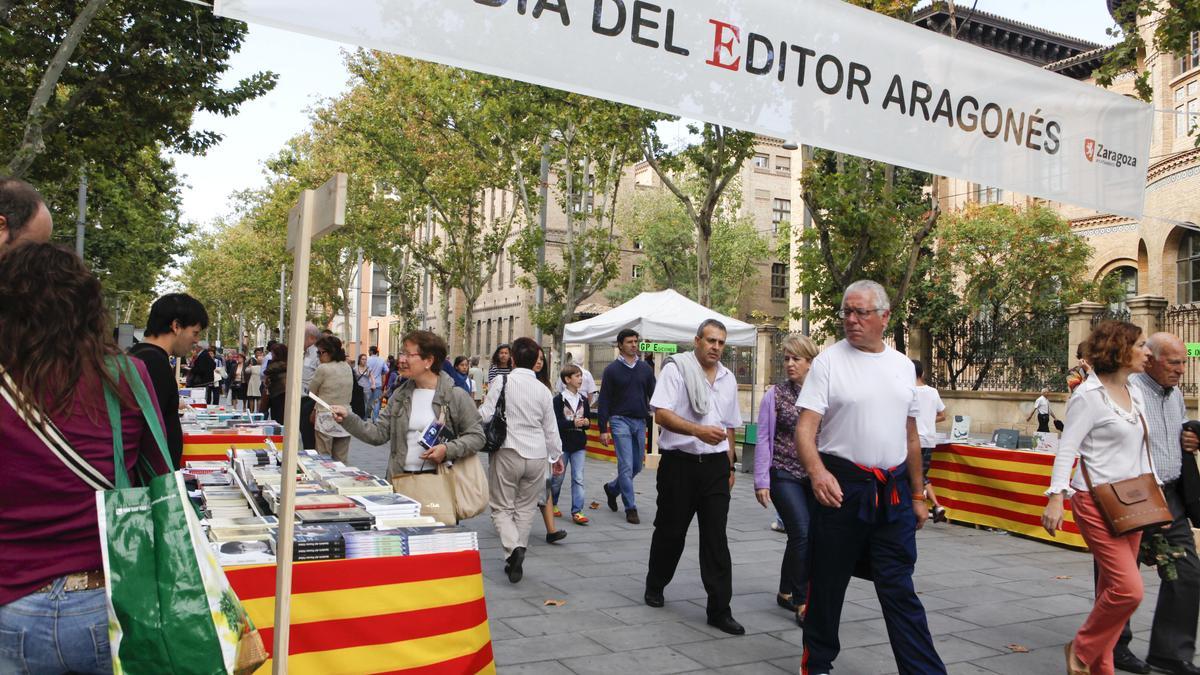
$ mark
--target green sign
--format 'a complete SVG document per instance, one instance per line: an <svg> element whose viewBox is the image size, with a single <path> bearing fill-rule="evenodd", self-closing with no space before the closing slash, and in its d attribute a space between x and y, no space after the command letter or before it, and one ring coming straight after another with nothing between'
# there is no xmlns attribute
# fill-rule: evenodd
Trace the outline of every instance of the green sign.
<svg viewBox="0 0 1200 675"><path fill-rule="evenodd" d="M678 344L670 343L641 342L639 345L639 351L643 352L662 353L673 354L678 352Z"/></svg>
<svg viewBox="0 0 1200 675"><path fill-rule="evenodd" d="M1200 343L1194 342L1186 343L1187 353L1188 357L1200 357Z"/></svg>

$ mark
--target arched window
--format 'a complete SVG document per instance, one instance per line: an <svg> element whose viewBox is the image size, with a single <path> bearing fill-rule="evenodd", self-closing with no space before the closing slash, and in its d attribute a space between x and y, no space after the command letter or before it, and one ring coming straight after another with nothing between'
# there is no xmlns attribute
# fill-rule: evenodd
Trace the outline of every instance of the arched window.
<svg viewBox="0 0 1200 675"><path fill-rule="evenodd" d="M1135 267L1129 266L1122 266L1111 271L1107 276L1110 278L1115 278L1120 286L1124 289L1124 294L1119 301L1110 304L1109 309L1115 311L1128 311L1127 300L1138 294L1138 271Z"/></svg>
<svg viewBox="0 0 1200 675"><path fill-rule="evenodd" d="M1182 238L1178 249L1177 264L1177 304L1185 304L1195 302L1200 302L1200 237L1195 231L1188 231Z"/></svg>

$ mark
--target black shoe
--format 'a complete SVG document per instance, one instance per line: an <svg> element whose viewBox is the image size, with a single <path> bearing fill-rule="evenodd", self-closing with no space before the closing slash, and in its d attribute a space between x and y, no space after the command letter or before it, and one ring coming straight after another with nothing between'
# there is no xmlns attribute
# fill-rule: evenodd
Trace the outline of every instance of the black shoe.
<svg viewBox="0 0 1200 675"><path fill-rule="evenodd" d="M789 611L795 611L796 607L791 596L786 596L781 593L777 593L776 600L778 606Z"/></svg>
<svg viewBox="0 0 1200 675"><path fill-rule="evenodd" d="M936 506L933 511L931 520L935 523L943 523L947 522L946 509L940 506Z"/></svg>
<svg viewBox="0 0 1200 675"><path fill-rule="evenodd" d="M523 577L523 571L522 566L526 550L525 547L516 547L508 558L505 571L508 576L509 581L514 584L520 582Z"/></svg>
<svg viewBox="0 0 1200 675"><path fill-rule="evenodd" d="M553 544L563 539L567 536L567 532L563 530L558 530L554 532L547 533L546 538L546 542L549 544Z"/></svg>
<svg viewBox="0 0 1200 675"><path fill-rule="evenodd" d="M626 519L628 523L633 524L640 524L640 519L638 513L636 509L629 509L626 513Z"/></svg>
<svg viewBox="0 0 1200 675"><path fill-rule="evenodd" d="M615 513L618 509L617 498L618 500L619 493L615 491L611 491L609 484L605 483L603 486L604 493L606 494L608 507Z"/></svg>
<svg viewBox="0 0 1200 675"><path fill-rule="evenodd" d="M1148 664L1138 660L1134 657L1137 662L1147 667L1147 671L1129 671L1132 672L1149 672L1149 666L1153 666L1155 670L1167 673L1171 675L1200 675L1200 667L1197 666L1190 662L1172 659L1168 659L1157 657L1152 655L1147 657ZM1118 665L1123 670L1127 670L1122 666Z"/></svg>
<svg viewBox="0 0 1200 675"><path fill-rule="evenodd" d="M664 606L665 602L664 596L662 592L657 592L647 589L644 594L644 600L646 605L656 608L660 608Z"/></svg>
<svg viewBox="0 0 1200 675"><path fill-rule="evenodd" d="M1145 675L1151 672L1150 666L1139 658L1126 645L1117 645L1113 651L1113 657L1114 667L1118 670Z"/></svg>
<svg viewBox="0 0 1200 675"><path fill-rule="evenodd" d="M707 623L726 633L733 635L744 635L745 631L744 627L730 616L727 616L719 619L708 619Z"/></svg>

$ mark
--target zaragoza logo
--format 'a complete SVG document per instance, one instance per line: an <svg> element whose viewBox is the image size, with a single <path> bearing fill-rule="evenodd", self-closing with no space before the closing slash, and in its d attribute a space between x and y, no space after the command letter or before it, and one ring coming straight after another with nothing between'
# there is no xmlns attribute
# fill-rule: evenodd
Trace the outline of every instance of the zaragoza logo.
<svg viewBox="0 0 1200 675"><path fill-rule="evenodd" d="M1084 144L1084 153L1089 162L1094 161L1096 144L1095 140L1087 137Z"/></svg>
<svg viewBox="0 0 1200 675"><path fill-rule="evenodd" d="M1086 138L1084 142L1084 153L1089 162L1096 162L1118 168L1125 166L1137 167L1137 157L1113 150L1091 138Z"/></svg>

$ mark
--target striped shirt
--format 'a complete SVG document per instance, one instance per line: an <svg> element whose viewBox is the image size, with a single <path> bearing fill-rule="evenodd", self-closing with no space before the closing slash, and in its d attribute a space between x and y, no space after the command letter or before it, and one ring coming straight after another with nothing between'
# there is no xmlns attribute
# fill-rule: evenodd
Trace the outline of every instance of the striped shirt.
<svg viewBox="0 0 1200 675"><path fill-rule="evenodd" d="M1145 414L1149 435L1149 445L1156 475L1159 481L1164 483L1176 480L1181 476L1182 451L1180 437L1183 423L1187 417L1183 394L1177 386L1168 391L1146 373L1135 373L1130 377L1143 394Z"/></svg>

